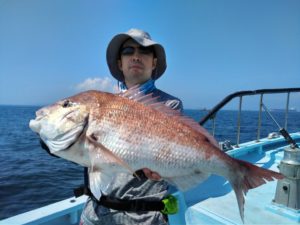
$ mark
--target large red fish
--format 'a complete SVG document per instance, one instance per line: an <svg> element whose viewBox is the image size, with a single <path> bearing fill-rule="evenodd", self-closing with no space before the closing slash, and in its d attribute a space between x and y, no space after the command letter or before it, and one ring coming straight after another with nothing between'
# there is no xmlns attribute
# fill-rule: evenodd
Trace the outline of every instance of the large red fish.
<svg viewBox="0 0 300 225"><path fill-rule="evenodd" d="M90 186L94 195L98 198L108 190L110 182L116 173L132 173L142 168L148 168L159 173L162 178L177 186L181 190L186 190L200 183L212 174L216 174L225 177L231 184L236 194L242 220L244 216L244 195L248 190L259 186L275 178L279 179L284 178L279 173L258 167L247 162L232 158L220 150L214 138L203 128L194 121L183 116L178 112L170 109L150 96L139 93L137 87L121 95L117 95L95 91L84 92L41 109L36 114L36 119L30 121L30 126L33 131L37 132L53 154L89 168Z"/></svg>

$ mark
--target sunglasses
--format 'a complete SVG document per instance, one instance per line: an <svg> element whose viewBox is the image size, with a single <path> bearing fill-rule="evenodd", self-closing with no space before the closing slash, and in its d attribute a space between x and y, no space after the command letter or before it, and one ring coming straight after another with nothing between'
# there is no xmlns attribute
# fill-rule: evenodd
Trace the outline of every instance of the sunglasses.
<svg viewBox="0 0 300 225"><path fill-rule="evenodd" d="M140 47L135 47L127 46L129 47L125 47L120 50L120 55L122 55L129 56L134 54L137 49L139 53L140 54L145 55L149 55L153 53L154 55L154 50L152 46L148 47L138 46Z"/></svg>

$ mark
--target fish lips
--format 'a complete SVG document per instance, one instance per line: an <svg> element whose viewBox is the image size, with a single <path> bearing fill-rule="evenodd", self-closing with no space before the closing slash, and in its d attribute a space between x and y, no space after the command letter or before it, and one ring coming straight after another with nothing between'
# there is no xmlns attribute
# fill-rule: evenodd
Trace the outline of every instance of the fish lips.
<svg viewBox="0 0 300 225"><path fill-rule="evenodd" d="M40 119L36 118L38 119L32 120L30 120L29 125L30 129L35 132L38 133L39 133L39 132L41 128Z"/></svg>

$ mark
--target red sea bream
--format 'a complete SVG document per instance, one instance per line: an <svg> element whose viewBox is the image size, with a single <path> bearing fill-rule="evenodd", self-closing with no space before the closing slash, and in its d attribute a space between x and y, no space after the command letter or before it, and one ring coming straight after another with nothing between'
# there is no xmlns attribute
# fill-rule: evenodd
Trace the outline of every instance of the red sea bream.
<svg viewBox="0 0 300 225"><path fill-rule="evenodd" d="M89 168L90 186L93 194L98 198L109 189L109 184L115 173L133 173L142 168L147 168L160 174L162 178L177 186L179 190L188 190L206 179L212 174L216 174L225 177L230 183L236 194L241 217L243 220L244 202L244 195L248 190L263 185L267 181L284 178L279 173L258 167L247 162L232 158L220 150L217 143L211 135L195 121L183 116L178 112L170 109L150 96L139 93L137 87L122 94L118 95L96 91L88 91L60 101L37 111L35 120L30 120L30 128L37 133L53 154Z"/></svg>

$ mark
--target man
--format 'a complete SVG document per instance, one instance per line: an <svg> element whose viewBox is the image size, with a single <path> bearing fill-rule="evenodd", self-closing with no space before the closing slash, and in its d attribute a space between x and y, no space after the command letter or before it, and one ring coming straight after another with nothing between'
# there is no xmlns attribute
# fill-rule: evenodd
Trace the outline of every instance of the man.
<svg viewBox="0 0 300 225"><path fill-rule="evenodd" d="M153 41L148 33L141 30L132 29L125 33L116 35L111 41L108 46L106 55L109 68L112 75L118 80L121 91L125 91L135 85L139 85L140 90L146 94L151 93L172 109L183 110L182 102L178 99L160 90L155 87L155 82L164 72L166 68L166 58L164 48L159 44ZM113 182L111 183L107 197L115 202L119 200L143 200L160 202L167 194L168 188L167 183L160 179L160 174L145 168L136 172L138 177L122 174L116 175ZM118 210L113 207L105 207L103 204L107 206L107 202L97 202L94 198L89 198L86 204L81 217L81 224L87 225L94 224L102 224L100 225L110 224L167 224L167 217L159 211L149 211L141 209L133 210Z"/></svg>

